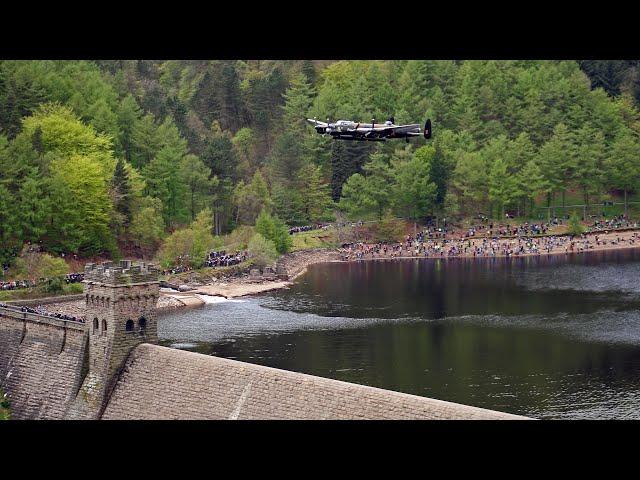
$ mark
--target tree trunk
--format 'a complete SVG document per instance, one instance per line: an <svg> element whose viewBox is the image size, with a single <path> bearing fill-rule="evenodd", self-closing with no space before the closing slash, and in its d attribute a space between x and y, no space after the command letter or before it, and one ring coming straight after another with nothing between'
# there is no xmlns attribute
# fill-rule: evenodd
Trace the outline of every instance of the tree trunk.
<svg viewBox="0 0 640 480"><path fill-rule="evenodd" d="M587 213L589 206L589 196L588 192L585 192L585 199L584 216L583 220L586 221L587 219Z"/></svg>
<svg viewBox="0 0 640 480"><path fill-rule="evenodd" d="M627 189L624 189L624 215L626 219L627 217L627 210L628 206L627 197Z"/></svg>

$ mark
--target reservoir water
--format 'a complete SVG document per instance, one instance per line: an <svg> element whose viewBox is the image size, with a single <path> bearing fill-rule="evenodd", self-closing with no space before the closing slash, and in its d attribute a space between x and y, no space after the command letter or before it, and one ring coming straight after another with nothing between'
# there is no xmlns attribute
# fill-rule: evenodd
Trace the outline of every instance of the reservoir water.
<svg viewBox="0 0 640 480"><path fill-rule="evenodd" d="M544 419L640 419L640 248L605 252L504 259L416 259L368 261L314 265L291 288L235 300L214 299L202 308L176 311L159 317L158 331L163 344L212 355Z"/></svg>

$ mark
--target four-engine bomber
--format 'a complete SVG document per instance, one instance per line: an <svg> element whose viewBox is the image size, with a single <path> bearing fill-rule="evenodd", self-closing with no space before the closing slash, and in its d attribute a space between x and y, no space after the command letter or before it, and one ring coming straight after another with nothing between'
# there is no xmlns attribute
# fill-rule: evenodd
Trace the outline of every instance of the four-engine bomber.
<svg viewBox="0 0 640 480"><path fill-rule="evenodd" d="M397 125L394 124L394 118L391 117L383 123L376 124L375 119L370 123L363 123L345 120L339 120L334 123L326 122L322 122L315 119L306 119L315 126L314 127L317 133L324 135L329 135L334 139L364 141L385 141L388 139L405 138L407 142L412 137L422 136L426 139L431 139L431 121L427 119L423 130L419 124Z"/></svg>

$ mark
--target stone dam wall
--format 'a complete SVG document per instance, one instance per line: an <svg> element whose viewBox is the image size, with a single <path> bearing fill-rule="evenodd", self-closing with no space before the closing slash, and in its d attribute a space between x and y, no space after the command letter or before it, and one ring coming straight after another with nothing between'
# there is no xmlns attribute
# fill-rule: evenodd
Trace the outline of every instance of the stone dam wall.
<svg viewBox="0 0 640 480"><path fill-rule="evenodd" d="M0 308L0 385L7 394L11 404L11 415L13 419L63 419L81 384L86 368L84 364L87 343L83 324Z"/></svg>
<svg viewBox="0 0 640 480"><path fill-rule="evenodd" d="M351 419L525 419L519 416L324 378L148 344L141 344L131 353L102 417L106 419Z"/></svg>
<svg viewBox="0 0 640 480"><path fill-rule="evenodd" d="M144 343L132 350L115 381L115 386L100 417L107 419L525 419L514 415L391 391L164 347ZM0 308L0 386L9 396L12 419L44 419L99 418L76 407L84 397L81 389L89 371L88 335L83 324L8 309Z"/></svg>

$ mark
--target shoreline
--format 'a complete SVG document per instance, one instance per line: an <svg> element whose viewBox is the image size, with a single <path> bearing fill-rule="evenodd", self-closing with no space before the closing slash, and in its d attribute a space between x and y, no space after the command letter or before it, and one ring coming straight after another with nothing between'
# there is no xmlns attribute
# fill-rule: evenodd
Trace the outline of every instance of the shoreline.
<svg viewBox="0 0 640 480"><path fill-rule="evenodd" d="M419 259L441 260L468 259L474 260L497 259L512 259L528 257L540 257L564 255L582 255L594 253L599 253L607 251L613 251L635 249L640 249L640 244L636 245L630 245L601 248L584 251L556 251L540 253L525 253L509 256L502 254L490 256L457 255L453 256L444 255L440 256L431 255L427 256L404 256L392 257L388 256L382 257L373 257L357 259L341 260L337 263L354 263L364 261L380 260Z"/></svg>
<svg viewBox="0 0 640 480"><path fill-rule="evenodd" d="M582 255L599 252L640 248L640 244L634 245L609 243L605 245L598 245L591 249L581 250L565 251L563 246L549 252L524 253L509 255L501 254L480 256L467 253L459 255L426 255L374 256L368 254L361 258L342 259L338 249L324 249L302 250L290 253L282 257L279 263L286 268L289 278L285 281L262 280L249 284L242 280L236 281L231 280L225 284L214 284L206 285L188 293L195 295L201 294L233 298L251 295L282 288L289 288L295 280L307 272L309 266L324 263L352 263L375 260L398 260L421 259L443 260L462 259L482 260L487 259L509 259L529 257L543 257L563 255ZM613 238L619 238L626 242L636 234L638 230L626 230L619 232L593 232L586 235L590 237L598 236L610 242ZM481 240L482 236L465 240L476 241ZM506 241L516 241L516 238L507 238Z"/></svg>
<svg viewBox="0 0 640 480"><path fill-rule="evenodd" d="M339 249L323 249L301 250L284 255L277 263L287 271L287 279L268 279L250 280L245 277L238 277L197 287L187 292L173 292L161 291L156 311L160 314L184 308L197 308L208 303L200 296L210 296L230 299L258 294L269 291L290 287L294 281L306 273L311 265L326 263L353 263L376 260L408 260L413 259L452 260L461 259L465 260L510 259L537 257L583 255L618 250L640 249L640 244L633 245L607 244L584 250L565 251L563 247L550 252L528 253L509 255L502 254L475 256L471 254L451 255L422 255L374 256L366 254L364 258L341 259ZM73 315L84 315L84 301L71 298L58 297L58 302L52 302L53 298L48 299L47 309L54 313L61 313ZM622 238L622 235L609 232L605 237L604 233L598 235L609 240L613 235Z"/></svg>

